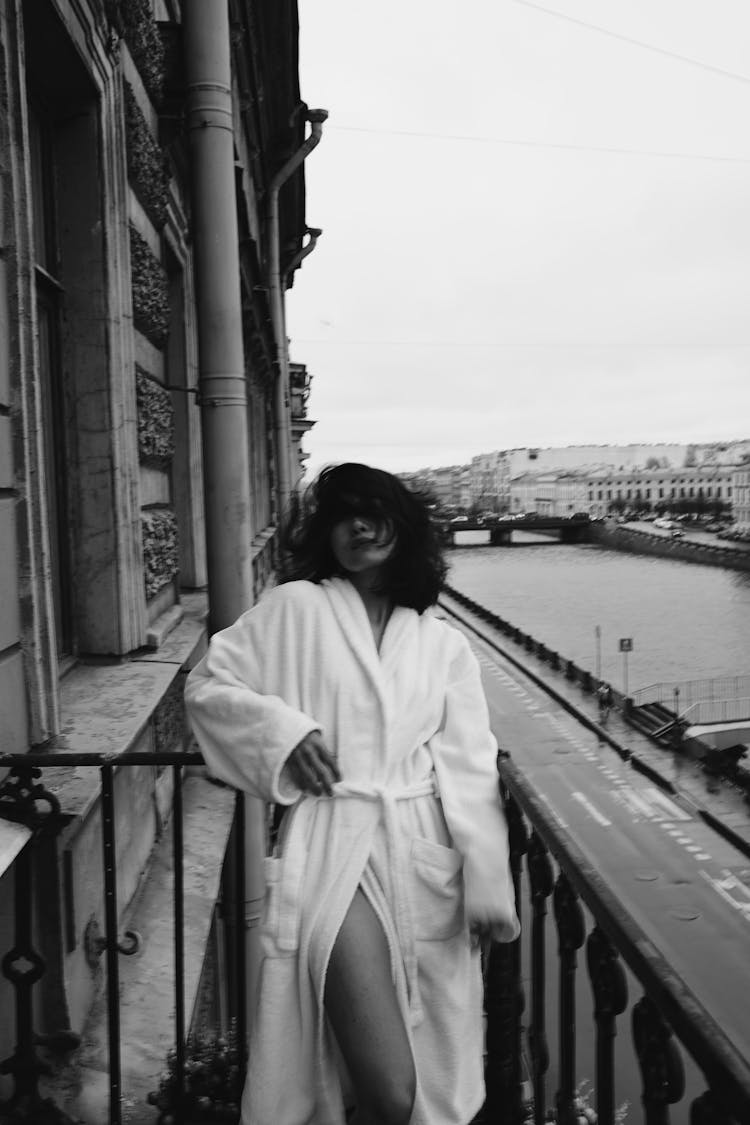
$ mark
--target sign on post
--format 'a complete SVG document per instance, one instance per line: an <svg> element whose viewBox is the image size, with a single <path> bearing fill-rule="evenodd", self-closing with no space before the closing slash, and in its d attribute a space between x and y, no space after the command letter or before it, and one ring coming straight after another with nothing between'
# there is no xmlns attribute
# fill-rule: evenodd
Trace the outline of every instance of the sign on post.
<svg viewBox="0 0 750 1125"><path fill-rule="evenodd" d="M623 653L623 668L624 690L624 694L627 699L629 694L628 689L628 671L627 654L633 650L633 638L629 637L623 637L619 639L619 651Z"/></svg>

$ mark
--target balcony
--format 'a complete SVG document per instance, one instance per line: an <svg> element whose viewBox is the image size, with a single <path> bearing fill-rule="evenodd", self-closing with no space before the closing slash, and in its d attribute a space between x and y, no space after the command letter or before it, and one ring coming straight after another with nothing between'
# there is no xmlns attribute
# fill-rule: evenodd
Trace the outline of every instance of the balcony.
<svg viewBox="0 0 750 1125"><path fill-rule="evenodd" d="M0 1109L2 1125L84 1122L100 1125L236 1120L236 1079L244 1064L245 1006L235 1000L247 990L244 802L240 794L213 785L195 771L202 764L198 753L133 751L117 755L56 753L0 756L0 768L10 770L0 788L0 809L7 825L18 825L14 913L9 947L3 951L2 970L14 1012L16 1052L1 1065L10 1088ZM509 946L491 946L485 957L486 1061L487 1100L479 1120L485 1125L517 1125L554 1119L567 1125L587 1120L604 1125L626 1122L744 1125L750 1121L750 1066L621 904L510 757L500 754L498 787L509 816L512 867L523 926L522 939ZM99 771L97 844L87 877L101 892L101 926L87 928L86 955L102 961L87 1018L73 1029L54 1025L48 987L55 954L40 911L39 882L49 875L50 846L66 822L54 796L45 788L45 769ZM162 781L162 811L145 884L125 907L118 896L121 818L117 798L120 771L146 769ZM216 1002L207 1008L200 998L206 991L205 947L217 916L222 920L218 973L208 980ZM226 1033L231 1023L237 1047L214 1044L215 1058L207 1073L195 1060L195 1046L203 1032ZM195 835L201 825L226 823L226 831L210 833L222 878L213 877L210 856L196 854ZM168 932L168 957L161 937L138 932L139 913L155 911ZM57 931L69 957L71 919L63 912ZM145 1041L158 1024L162 1054L147 1051ZM148 1092L161 1089L160 1105L149 1104ZM133 1023L134 996L141 1021Z"/></svg>

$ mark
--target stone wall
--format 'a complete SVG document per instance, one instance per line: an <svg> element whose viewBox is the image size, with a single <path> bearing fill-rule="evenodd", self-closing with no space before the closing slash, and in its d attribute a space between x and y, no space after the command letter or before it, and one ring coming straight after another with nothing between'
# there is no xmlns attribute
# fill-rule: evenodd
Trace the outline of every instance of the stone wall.
<svg viewBox="0 0 750 1125"><path fill-rule="evenodd" d="M720 545L701 544L678 538L674 539L619 525L614 526L596 522L590 525L590 541L606 548L679 560L740 570L750 570L750 552Z"/></svg>

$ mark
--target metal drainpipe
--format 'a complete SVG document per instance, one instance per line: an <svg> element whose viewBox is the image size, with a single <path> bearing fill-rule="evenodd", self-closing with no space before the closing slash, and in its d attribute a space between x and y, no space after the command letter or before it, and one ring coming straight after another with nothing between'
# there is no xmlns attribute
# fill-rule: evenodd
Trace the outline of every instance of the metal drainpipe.
<svg viewBox="0 0 750 1125"><path fill-rule="evenodd" d="M204 462L205 511L211 632L226 627L252 604L250 485L246 390L240 292L239 239L236 204L228 7L226 0L186 0L183 9L187 95L186 119L191 158L193 226Z"/></svg>
<svg viewBox="0 0 750 1125"><path fill-rule="evenodd" d="M194 251L204 466L204 481L210 632L229 626L252 603L251 506L247 404L242 327L230 59L230 35L227 0L184 0L182 8L187 92L186 119L191 165ZM260 960L257 913L263 894L262 860L265 850L265 816L262 802L245 794L245 906L236 919L246 930L247 973L246 1024L250 1026Z"/></svg>
<svg viewBox="0 0 750 1125"><path fill-rule="evenodd" d="M328 118L327 110L307 110L306 117L311 126L310 134L299 148L273 177L268 190L269 288L271 311L277 350L278 364L275 401L275 422L278 469L278 522L282 523L288 509L291 493L291 433L289 409L288 349L286 335L284 299L280 266L279 223L279 189L321 140L323 122Z"/></svg>

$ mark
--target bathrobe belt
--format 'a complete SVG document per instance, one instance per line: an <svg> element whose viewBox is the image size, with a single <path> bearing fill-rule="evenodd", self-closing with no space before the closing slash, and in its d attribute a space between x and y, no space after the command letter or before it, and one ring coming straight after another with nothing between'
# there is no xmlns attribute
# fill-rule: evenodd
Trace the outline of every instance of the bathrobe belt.
<svg viewBox="0 0 750 1125"><path fill-rule="evenodd" d="M411 1024L415 1026L422 1021L423 1015L419 993L414 925L408 885L408 872L409 856L406 851L406 840L400 829L397 811L397 802L427 796L438 796L436 775L432 774L427 779L401 788L377 784L340 782L333 785L333 798L338 799L351 799L377 802L381 806L386 838L387 854L392 893L393 920L403 959L409 1002ZM298 898L307 852L303 846L290 849L286 857L286 868L281 896L279 947L291 949L296 948L299 919ZM320 797L311 800L327 800L332 798ZM304 835L298 834L297 840L302 842Z"/></svg>

